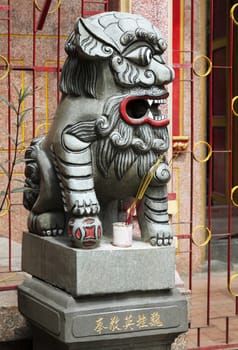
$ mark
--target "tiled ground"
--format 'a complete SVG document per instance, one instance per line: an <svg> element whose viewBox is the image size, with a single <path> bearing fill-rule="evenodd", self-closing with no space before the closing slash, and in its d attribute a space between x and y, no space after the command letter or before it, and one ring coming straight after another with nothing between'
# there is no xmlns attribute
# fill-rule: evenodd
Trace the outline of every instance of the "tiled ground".
<svg viewBox="0 0 238 350"><path fill-rule="evenodd" d="M189 349L197 348L198 344L202 347L221 345L220 349L225 349L230 344L234 344L234 348L238 349L238 299L230 294L227 287L227 276L226 272L211 272L210 299L209 297L207 278L207 274L198 274L193 277L190 307L190 314L191 328L188 334L188 340L187 344ZM238 281L234 279L234 284L232 284L233 292L238 295ZM232 271L232 275L236 272ZM185 279L185 285L187 282L185 277ZM200 333L200 340L199 337L199 331Z"/></svg>
<svg viewBox="0 0 238 350"><path fill-rule="evenodd" d="M11 341L15 341L21 339L30 339L30 332L25 320L18 310L17 301L17 293L15 289L11 291L0 291L0 349L2 349L2 342Z"/></svg>
<svg viewBox="0 0 238 350"><path fill-rule="evenodd" d="M7 271L11 270L12 271L20 271L21 269L21 243L19 243L13 240L11 241L6 237L4 237L0 236L0 281L1 279L1 273ZM9 266L9 253L11 256L11 266ZM11 244L11 246L8 245Z"/></svg>

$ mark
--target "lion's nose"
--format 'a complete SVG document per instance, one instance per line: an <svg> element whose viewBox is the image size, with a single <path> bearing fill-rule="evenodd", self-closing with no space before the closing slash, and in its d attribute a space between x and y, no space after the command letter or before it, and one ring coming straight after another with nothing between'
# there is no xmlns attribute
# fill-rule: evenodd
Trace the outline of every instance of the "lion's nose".
<svg viewBox="0 0 238 350"><path fill-rule="evenodd" d="M172 82L174 80L175 76L175 72L173 68L168 66L169 71L170 69L171 78L170 82Z"/></svg>
<svg viewBox="0 0 238 350"><path fill-rule="evenodd" d="M174 80L175 76L175 74L173 68L164 64L154 64L153 67L151 67L156 77L156 84L157 86L166 84L170 83Z"/></svg>
<svg viewBox="0 0 238 350"><path fill-rule="evenodd" d="M175 77L175 73L173 68L169 66L164 65L166 66L164 66L165 72L159 76L160 80L163 80L163 84L167 84L171 83L174 79Z"/></svg>

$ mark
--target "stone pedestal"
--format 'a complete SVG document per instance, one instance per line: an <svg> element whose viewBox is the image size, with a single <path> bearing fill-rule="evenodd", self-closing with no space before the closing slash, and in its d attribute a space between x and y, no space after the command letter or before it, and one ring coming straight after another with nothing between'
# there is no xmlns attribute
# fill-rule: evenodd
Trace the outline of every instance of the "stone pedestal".
<svg viewBox="0 0 238 350"><path fill-rule="evenodd" d="M76 350L97 349L132 349L161 350L170 349L171 345L176 337L187 330L187 304L185 299L174 287L175 266L174 247L152 247L142 242L134 242L131 248L120 248L112 246L111 242L105 240L97 250L78 250L71 247L69 241L65 238L45 238L25 233L23 243L23 269L34 277L24 282L18 291L19 309L32 325L34 350L72 349Z"/></svg>
<svg viewBox="0 0 238 350"><path fill-rule="evenodd" d="M139 241L133 241L132 247L128 248L122 248L113 246L109 240L104 239L99 247L93 250L85 250L72 248L70 241L67 237L43 237L32 234L25 233L23 237L22 266L23 270L34 276L68 292L75 297L86 295L120 293L136 291L144 291L170 289L175 286L175 254L174 247L153 247L146 243Z"/></svg>

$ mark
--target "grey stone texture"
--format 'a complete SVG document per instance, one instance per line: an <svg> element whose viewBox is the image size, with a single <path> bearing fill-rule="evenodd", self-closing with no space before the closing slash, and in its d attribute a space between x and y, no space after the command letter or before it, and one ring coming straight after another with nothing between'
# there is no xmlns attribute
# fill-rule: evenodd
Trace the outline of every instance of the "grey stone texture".
<svg viewBox="0 0 238 350"><path fill-rule="evenodd" d="M132 292L141 291L163 290L174 288L175 284L175 248L171 246L163 247L153 247L141 241L133 241L131 248L122 248L113 246L110 240L104 239L99 247L93 250L80 250L72 247L69 237L43 237L33 234L25 233L23 237L23 243L22 266L23 270L34 276L70 293L74 297L89 295Z"/></svg>
<svg viewBox="0 0 238 350"><path fill-rule="evenodd" d="M47 135L32 140L31 145L26 150L25 184L34 191L24 191L23 201L25 208L29 210L28 227L29 231L42 236L55 236L67 231L71 236L75 246L81 248L96 248L106 226L102 219L106 215L111 216L112 211L106 211L113 201L128 201L136 197L139 187L141 200L140 209L137 213L142 239L154 246L167 246L173 243L172 229L169 224L167 184L170 179L170 171L166 157L169 146L168 118L166 105L169 94L166 85L174 80L174 69L166 64L162 57L166 50L167 44L160 31L144 18L134 13L106 12L87 18L78 18L65 44L65 49L68 55L61 71L59 87L63 97L60 101Z"/></svg>
<svg viewBox="0 0 238 350"><path fill-rule="evenodd" d="M37 328L33 330L35 340L33 345L35 350L54 350L52 349L61 350L123 350L137 350L141 349L152 350L171 350L171 346L169 342L174 338L170 336L162 338L160 336L153 336L147 337L122 339L99 341L91 343L69 344L65 344L57 340L49 335L45 334ZM185 350L183 347L181 350Z"/></svg>
<svg viewBox="0 0 238 350"><path fill-rule="evenodd" d="M34 350L42 349L46 350L51 349L112 349L169 349L176 336L187 330L187 304L185 299L177 290L129 293L116 294L110 295L74 298L66 292L37 279L33 278L25 281L20 287L18 294L20 310L32 324L35 344ZM40 332L44 336L39 336Z"/></svg>

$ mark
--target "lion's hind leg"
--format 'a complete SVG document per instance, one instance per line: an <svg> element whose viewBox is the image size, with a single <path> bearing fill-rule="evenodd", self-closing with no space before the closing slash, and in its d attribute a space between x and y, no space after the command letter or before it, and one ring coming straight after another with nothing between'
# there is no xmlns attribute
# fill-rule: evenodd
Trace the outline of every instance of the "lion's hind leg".
<svg viewBox="0 0 238 350"><path fill-rule="evenodd" d="M58 185L56 176L50 159L42 148L44 138L32 139L31 145L27 149L25 153L26 164L25 171L25 188L23 196L23 203L26 209L30 210L30 213L28 217L28 228L30 232L43 236L55 236L63 234L65 223L65 214L61 203L60 192Z"/></svg>
<svg viewBox="0 0 238 350"><path fill-rule="evenodd" d="M35 212L30 212L29 216L28 217L28 227L30 231L30 232L37 233L42 236L55 236L62 235L64 231L65 222L65 218L64 213L60 212L47 212L39 214L33 213Z"/></svg>

